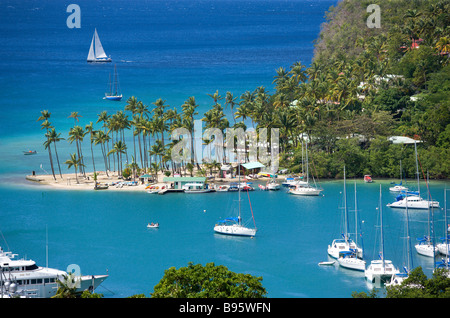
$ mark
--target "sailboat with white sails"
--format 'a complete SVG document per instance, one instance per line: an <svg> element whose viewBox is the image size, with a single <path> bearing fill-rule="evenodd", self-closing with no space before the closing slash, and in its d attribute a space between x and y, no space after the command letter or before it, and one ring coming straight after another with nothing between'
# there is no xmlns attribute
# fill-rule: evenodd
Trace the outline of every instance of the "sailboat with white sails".
<svg viewBox="0 0 450 318"><path fill-rule="evenodd" d="M241 188L239 185L238 189L238 217L229 217L219 221L214 227L214 231L217 233L222 234L234 236L244 236L255 237L257 230L252 208L251 207L250 196L249 198L250 210L251 208L254 228L248 227L243 224L241 216ZM238 172L239 178L239 183L240 185L240 163ZM248 189L247 192L248 195Z"/></svg>
<svg viewBox="0 0 450 318"><path fill-rule="evenodd" d="M95 30L92 39L88 55L87 60L88 63L97 62L111 62L112 60L111 58L107 56L104 50L100 40L96 28Z"/></svg>
<svg viewBox="0 0 450 318"><path fill-rule="evenodd" d="M363 254L362 248L358 247L354 241L350 237L348 227L348 215L347 202L346 187L345 170L344 166L344 232L341 239L334 239L328 247L327 251L330 256L336 259L339 259L340 253L347 252L354 252L357 258L361 258Z"/></svg>

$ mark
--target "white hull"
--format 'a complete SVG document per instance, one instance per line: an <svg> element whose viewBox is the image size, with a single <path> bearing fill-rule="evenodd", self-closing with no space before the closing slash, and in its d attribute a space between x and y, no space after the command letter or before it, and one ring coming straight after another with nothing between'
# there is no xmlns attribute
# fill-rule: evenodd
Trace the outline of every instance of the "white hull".
<svg viewBox="0 0 450 318"><path fill-rule="evenodd" d="M365 271L366 262L363 260L356 258L340 258L336 261L338 261L339 265L345 268L360 271Z"/></svg>
<svg viewBox="0 0 450 318"><path fill-rule="evenodd" d="M406 204L408 208L409 209L428 209L429 207L438 208L439 208L439 202L435 201L431 201L425 200L417 196L408 196L408 197L390 204L387 204L388 207L395 208L406 208Z"/></svg>
<svg viewBox="0 0 450 318"><path fill-rule="evenodd" d="M57 282L60 280L62 281L67 274L65 271L46 267L40 267L32 260L14 260L15 255L10 252L3 252L0 247L0 264L2 264L2 274L3 286L0 286L0 293L7 295L15 292L27 298L49 298L55 295L59 287ZM92 291L96 289L109 275L87 275L85 276L75 276L77 287L76 292L80 293L88 289ZM10 290L4 290L8 284Z"/></svg>
<svg viewBox="0 0 450 318"><path fill-rule="evenodd" d="M388 189L392 192L397 192L408 191L408 188L403 186L393 186L395 187L391 187Z"/></svg>
<svg viewBox="0 0 450 318"><path fill-rule="evenodd" d="M295 188L292 188L288 191L290 194L308 196L318 196L322 191L322 189L319 189L307 187L299 187Z"/></svg>
<svg viewBox="0 0 450 318"><path fill-rule="evenodd" d="M268 186L267 184L267 189L270 190L275 191L280 189L280 185L278 184L269 184Z"/></svg>
<svg viewBox="0 0 450 318"><path fill-rule="evenodd" d="M328 246L327 252L329 256L333 257L333 258L337 259L341 256L339 254L342 252L350 252L351 249L356 251L357 256L358 258L362 258L363 254L363 252L362 248L356 246L356 244L352 241L348 242L344 242L342 241L344 240L341 239L337 240L333 240L332 244Z"/></svg>
<svg viewBox="0 0 450 318"><path fill-rule="evenodd" d="M429 257L434 257L438 252L438 248L435 246L427 244L416 244L415 247L418 254Z"/></svg>
<svg viewBox="0 0 450 318"><path fill-rule="evenodd" d="M255 236L257 230L252 228L248 228L238 224L235 224L231 225L216 225L213 230L217 233L221 234L239 236Z"/></svg>
<svg viewBox="0 0 450 318"><path fill-rule="evenodd" d="M379 260L374 260L365 271L365 277L368 281L373 283L380 282L385 282L390 281L393 275L400 272L393 266L391 261L388 260L384 261L384 267L383 265L383 261Z"/></svg>
<svg viewBox="0 0 450 318"><path fill-rule="evenodd" d="M213 190L211 189L203 189L199 190L186 190L183 192L191 194L200 193L204 193L213 192Z"/></svg>
<svg viewBox="0 0 450 318"><path fill-rule="evenodd" d="M450 249L450 244L440 243L441 244L437 244L437 246L439 253L444 254L442 255L447 255Z"/></svg>

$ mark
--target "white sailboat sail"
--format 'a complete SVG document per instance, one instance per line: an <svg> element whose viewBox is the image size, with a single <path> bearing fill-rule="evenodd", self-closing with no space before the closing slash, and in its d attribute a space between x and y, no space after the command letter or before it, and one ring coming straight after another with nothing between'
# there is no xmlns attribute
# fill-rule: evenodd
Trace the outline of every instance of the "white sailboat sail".
<svg viewBox="0 0 450 318"><path fill-rule="evenodd" d="M88 62L111 62L111 58L107 57L100 40L96 29L95 29L87 59Z"/></svg>
<svg viewBox="0 0 450 318"><path fill-rule="evenodd" d="M95 28L95 34L94 32L95 40L95 55L96 59L107 58L107 55L106 55L100 40L97 33L97 31Z"/></svg>

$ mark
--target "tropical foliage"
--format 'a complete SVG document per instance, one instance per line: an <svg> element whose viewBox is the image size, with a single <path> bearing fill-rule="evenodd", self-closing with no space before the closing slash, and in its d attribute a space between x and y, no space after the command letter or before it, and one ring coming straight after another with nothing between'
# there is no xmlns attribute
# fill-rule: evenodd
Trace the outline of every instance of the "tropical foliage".
<svg viewBox="0 0 450 318"><path fill-rule="evenodd" d="M267 293L261 283L262 277L255 277L249 274L234 273L221 264L217 266L213 263L209 263L205 265L189 263L187 267L182 267L178 269L172 267L165 271L165 274L158 284L154 287L154 291L151 295L152 298L264 298Z"/></svg>
<svg viewBox="0 0 450 318"><path fill-rule="evenodd" d="M225 156L200 167L194 156L178 165L171 161L171 149L177 142L167 138L177 128L185 128L193 137L194 131L194 119L201 119L205 128L217 128L225 134L225 129L231 127L249 129L254 128L258 134L260 128L279 129L281 161L279 165L300 173L303 164L302 147L307 142L314 174L322 178L339 177L344 163L348 168L349 176L373 175L379 177L397 177L400 159L407 177L414 177L415 164L412 146L392 144L387 139L391 136L406 136L423 141L419 146L419 158L422 170L428 170L431 178L448 178L450 171L450 25L450 0L413 1L350 0L341 2L335 7L331 7L316 43L314 59L309 67L299 62L275 70L273 81L274 89L273 94L263 85L236 95L229 91L224 94L218 91L206 94L211 97L211 107L204 114L199 113L199 106L194 96L188 97L182 105L171 107L160 97L149 106L132 95L123 109L111 114L104 111L98 114L97 124L101 124L101 128L94 128L92 122L84 128L78 125L80 115L74 111L69 117L74 119L74 126L69 133L68 141L76 144L76 155L80 160L80 175L86 177L85 168L87 164L81 147L85 136L89 135L91 157L100 145L104 170L122 173L124 164L131 162L130 157L134 158L135 172L180 172L207 171L228 160ZM48 150L54 178L53 157L56 153L56 143L61 139L49 122L50 113L44 110L38 120L46 133L45 145ZM366 9L369 4L379 4L381 12L381 28L370 28L365 24L369 14ZM215 141L204 139L205 148ZM54 143L54 155L49 146ZM94 159L92 170L96 171Z"/></svg>

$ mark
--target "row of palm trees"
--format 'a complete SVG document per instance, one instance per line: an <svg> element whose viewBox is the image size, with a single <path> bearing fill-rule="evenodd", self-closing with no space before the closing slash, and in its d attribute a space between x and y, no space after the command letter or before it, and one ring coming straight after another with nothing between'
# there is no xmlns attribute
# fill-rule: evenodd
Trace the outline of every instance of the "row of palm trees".
<svg viewBox="0 0 450 318"><path fill-rule="evenodd" d="M393 34L380 33L375 36L358 38L355 44L359 49L359 55L336 59L313 61L308 68L300 62L296 62L288 69L281 67L277 69L273 80L274 90L273 95L263 86L258 87L253 91L246 91L238 97L227 91L224 97L217 91L209 95L213 101L210 109L200 116L206 128L218 128L223 131L229 127L241 127L246 129L249 124L258 132L259 128L278 128L280 133L280 153L287 152L297 148L301 144L303 132L310 137L318 125L324 122L328 125L355 117L363 113L369 118L378 111L378 105L372 102L383 84L378 80L391 72L394 65L398 62L394 57L405 53L397 47L392 47L390 38L395 38L394 33L401 36L402 41L409 41L421 37L425 38L424 44L436 50L437 54L450 51L448 40L448 29L441 29L443 10L449 6L443 0L436 4L432 4L426 11L408 10L403 15L406 27L402 29L395 25L388 30ZM170 161L172 146L178 141L166 140L175 128L185 128L191 133L191 143L194 141L194 120L199 117L198 106L195 97L189 97L181 106L181 110L170 106L161 98L152 103L151 108L133 96L127 100L125 108L111 115L104 111L99 114L95 124L103 124L96 130L92 121L83 128L79 124L80 115L74 111L69 117L74 119L74 125L69 132L68 141L76 144L76 151L65 163L69 166L80 170L81 175L86 176L86 163L82 145L85 137L89 136L92 165L95 173L94 149L100 146L105 171L116 171L121 175L124 169L123 163L135 170L139 168L145 171L157 171L187 169L192 170L196 161L193 153L190 160L178 165ZM42 121L41 128L46 130L44 147L48 150L53 175L56 180L53 156L55 156L60 176L61 170L56 145L59 141L64 140L49 121L51 114L47 111L42 111L38 120ZM391 85L402 85L401 79L397 77ZM442 64L448 63L448 56L442 56ZM210 144L214 140L203 140L204 145ZM430 26L435 24L440 27L432 29ZM226 158L220 160L225 163Z"/></svg>

